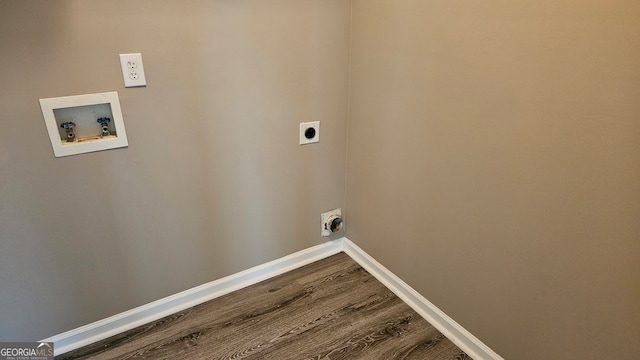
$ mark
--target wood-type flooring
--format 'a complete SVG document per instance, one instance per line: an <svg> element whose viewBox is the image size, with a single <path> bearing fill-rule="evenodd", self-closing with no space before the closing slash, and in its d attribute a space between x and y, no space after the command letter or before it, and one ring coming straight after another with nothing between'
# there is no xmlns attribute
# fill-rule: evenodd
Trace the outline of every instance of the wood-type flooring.
<svg viewBox="0 0 640 360"><path fill-rule="evenodd" d="M60 359L186 359L246 360L250 359L299 360L378 359L465 360L470 358L346 254L340 253L311 264L112 337L56 357Z"/></svg>

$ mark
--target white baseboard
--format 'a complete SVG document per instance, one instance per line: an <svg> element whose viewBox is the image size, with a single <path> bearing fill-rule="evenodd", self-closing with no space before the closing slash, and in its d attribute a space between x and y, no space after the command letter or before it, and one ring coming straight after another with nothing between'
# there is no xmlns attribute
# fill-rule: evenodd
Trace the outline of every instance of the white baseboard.
<svg viewBox="0 0 640 360"><path fill-rule="evenodd" d="M343 246L343 251L388 288L443 334L461 349L475 360L504 360L501 356L496 353L460 325L430 302L411 287L352 242L346 238L342 238Z"/></svg>
<svg viewBox="0 0 640 360"><path fill-rule="evenodd" d="M342 240L336 240L306 249L284 257L202 285L98 321L48 338L40 342L54 342L54 355L56 356L107 338L191 307L249 286L316 261L338 253L342 251Z"/></svg>
<svg viewBox="0 0 640 360"><path fill-rule="evenodd" d="M39 341L55 343L54 350L57 356L164 317L257 283L343 251L381 282L442 333L475 360L505 360L497 354L412 288L370 256L348 239L343 237L284 257L176 294L69 331Z"/></svg>

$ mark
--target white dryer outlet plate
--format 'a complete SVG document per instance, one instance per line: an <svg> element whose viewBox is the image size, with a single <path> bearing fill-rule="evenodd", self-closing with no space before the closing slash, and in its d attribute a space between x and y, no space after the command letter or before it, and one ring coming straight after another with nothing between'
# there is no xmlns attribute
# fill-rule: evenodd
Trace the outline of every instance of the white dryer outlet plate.
<svg viewBox="0 0 640 360"><path fill-rule="evenodd" d="M299 144L302 145L314 143L318 143L320 139L320 121L316 121L312 122L308 122L300 123L300 131Z"/></svg>

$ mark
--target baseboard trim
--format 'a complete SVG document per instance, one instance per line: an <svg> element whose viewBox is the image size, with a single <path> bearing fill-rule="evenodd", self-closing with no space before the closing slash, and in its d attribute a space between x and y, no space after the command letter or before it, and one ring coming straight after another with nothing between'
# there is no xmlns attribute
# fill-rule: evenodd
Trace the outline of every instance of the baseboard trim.
<svg viewBox="0 0 640 360"><path fill-rule="evenodd" d="M347 238L342 238L343 247L343 251L370 273L412 308L420 315L475 360L504 360L501 356L496 353L415 290L356 245Z"/></svg>
<svg viewBox="0 0 640 360"><path fill-rule="evenodd" d="M246 287L341 252L343 243L341 239L324 243L240 272L196 287L167 297L66 332L41 340L41 342L54 342L54 355L57 356L145 324Z"/></svg>
<svg viewBox="0 0 640 360"><path fill-rule="evenodd" d="M381 282L442 333L475 360L505 360L416 291L347 238L343 238L327 242L243 271L167 297L90 324L39 341L54 342L55 357L57 356L153 321L260 282L343 251Z"/></svg>

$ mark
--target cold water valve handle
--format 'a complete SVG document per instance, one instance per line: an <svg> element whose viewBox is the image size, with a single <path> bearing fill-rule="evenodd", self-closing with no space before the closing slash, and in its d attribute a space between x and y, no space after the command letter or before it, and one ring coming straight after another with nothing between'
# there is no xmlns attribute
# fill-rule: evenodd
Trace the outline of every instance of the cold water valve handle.
<svg viewBox="0 0 640 360"><path fill-rule="evenodd" d="M102 137L107 136L111 135L110 134L108 123L112 120L111 119L106 117L102 117L104 118L98 118L97 121L100 125L101 123L101 135Z"/></svg>
<svg viewBox="0 0 640 360"><path fill-rule="evenodd" d="M71 122L66 122L61 124L61 128L62 128L66 130L67 142L72 142L76 141L76 137L75 133L73 129L76 125L75 123Z"/></svg>

